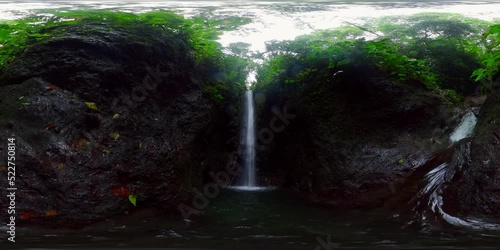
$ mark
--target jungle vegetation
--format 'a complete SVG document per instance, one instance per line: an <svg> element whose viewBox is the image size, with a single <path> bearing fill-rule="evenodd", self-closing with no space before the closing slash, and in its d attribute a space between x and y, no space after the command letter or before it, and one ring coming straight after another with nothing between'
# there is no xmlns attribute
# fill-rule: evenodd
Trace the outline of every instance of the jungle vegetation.
<svg viewBox="0 0 500 250"><path fill-rule="evenodd" d="M138 14L100 10L47 10L40 14L35 14L23 19L0 22L0 74L6 66L33 44L46 41L47 39L64 35L69 29L73 30L77 29L79 33L84 34L95 30L112 32L114 30L128 31L134 39L141 40L141 34L148 35L153 35L157 34L174 36L181 39L191 50L190 55L194 57L197 64L197 69L205 72L208 77L204 81L204 92L210 96L215 103L219 104L226 101L237 99L243 90L246 77L248 73L248 61L237 56L223 53L221 45L216 42L221 32L233 29L239 26L251 22L249 18L235 18L209 19L198 17L187 19L170 11L157 11Z"/></svg>
<svg viewBox="0 0 500 250"><path fill-rule="evenodd" d="M412 83L420 84L445 96L451 104L461 103L463 96L477 93L478 86L482 86L483 92L491 85L500 68L500 24L466 17L456 14L426 13L409 16L397 16L372 19L361 25L346 22L344 27L330 30L320 30L308 35L301 36L292 41L275 41L267 43L267 52L249 55L247 43L234 44L224 49L216 41L221 32L234 29L252 21L247 18L235 17L219 18L201 17L185 18L170 11L157 11L138 14L99 10L48 10L41 14L35 14L23 19L0 22L0 73L13 60L32 44L62 35L71 27L77 27L83 32L95 29L106 30L135 30L136 34L158 32L179 36L192 50L200 69L211 73L212 77L206 80L204 90L216 103L221 103L230 99L234 100L244 87L247 74L253 68L257 68L258 79L252 88L285 92L290 88L297 89L309 87L319 84L329 84L336 75L350 68L368 67L388 76L397 84ZM254 59L263 59L264 63L257 65Z"/></svg>
<svg viewBox="0 0 500 250"><path fill-rule="evenodd" d="M267 44L266 60L258 69L256 89L289 95L305 89L322 89L319 85L332 84L333 79L344 71L355 68L367 68L390 77L395 84L419 84L444 96L451 105L460 103L465 95L477 94L478 86L482 87L483 92L493 81L498 72L500 64L500 25L455 14L424 13L415 15L378 18L361 25L349 23L339 29L318 31L312 34L299 37L292 41L274 41Z"/></svg>

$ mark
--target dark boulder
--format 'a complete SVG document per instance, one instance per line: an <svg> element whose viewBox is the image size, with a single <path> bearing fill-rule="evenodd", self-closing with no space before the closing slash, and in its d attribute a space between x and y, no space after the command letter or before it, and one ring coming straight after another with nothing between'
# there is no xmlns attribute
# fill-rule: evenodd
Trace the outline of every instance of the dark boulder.
<svg viewBox="0 0 500 250"><path fill-rule="evenodd" d="M500 89L496 88L488 97L481 109L473 140L469 143L469 147L461 148L461 154L465 159L463 163L454 167L461 170L455 177L446 190L444 203L450 212L458 216L475 220L494 221L500 224L500 113Z"/></svg>
<svg viewBox="0 0 500 250"><path fill-rule="evenodd" d="M148 204L174 209L188 195L186 191L202 183L204 170L223 168L226 161L232 162L232 153L237 146L237 121L219 109L203 91L203 83L211 76L198 69L194 57L194 52L180 36L143 30L139 31L84 29L70 27L65 34L30 47L7 67L0 79L0 119L1 155L7 155L6 138L16 138L16 210L21 221L71 226L104 218L123 212L133 207L127 196L137 195L137 204ZM1 178L0 185L7 187L7 178ZM0 165L7 166L6 157L0 159ZM5 187L0 194L5 197Z"/></svg>
<svg viewBox="0 0 500 250"><path fill-rule="evenodd" d="M303 191L308 194L315 200L338 207L382 207L391 195L402 178L424 163L433 153L450 146L449 135L460 121L460 110L449 106L441 95L428 90L416 83L395 84L387 78L368 68L354 68L346 70L333 79L318 83L309 83L296 92L296 97L282 95L278 93L266 93L266 102L260 106L260 131L270 127L270 121L276 116L273 107L283 110L286 101L293 103L289 108L297 116L281 131L274 134L270 143L262 145L258 160L263 181L275 185L281 185Z"/></svg>

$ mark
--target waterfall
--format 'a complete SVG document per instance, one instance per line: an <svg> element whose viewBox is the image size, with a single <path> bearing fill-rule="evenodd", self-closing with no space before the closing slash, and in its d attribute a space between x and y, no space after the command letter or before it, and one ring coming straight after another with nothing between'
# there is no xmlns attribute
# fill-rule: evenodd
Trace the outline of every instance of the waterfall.
<svg viewBox="0 0 500 250"><path fill-rule="evenodd" d="M457 171L460 171L466 162L470 157L470 142L463 144L457 144L453 146L453 154L449 154L452 158L432 168L424 177L425 185L418 195L420 200L414 210L417 210L419 206L424 208L420 215L424 221L428 220L435 216L440 218L452 225L460 227L466 227L476 229L481 229L500 230L500 225L490 223L474 218L461 218L448 213L444 209L444 192L448 185L452 180ZM455 129L450 136L450 141L454 143L471 136L478 120L475 115L469 110L463 117L460 123Z"/></svg>
<svg viewBox="0 0 500 250"><path fill-rule="evenodd" d="M247 90L245 97L245 101L244 118L245 124L243 133L244 137L244 152L245 150L244 159L244 176L243 186L250 187L256 187L255 164L255 125L254 112L253 91Z"/></svg>
<svg viewBox="0 0 500 250"><path fill-rule="evenodd" d="M471 136L477 122L477 118L476 117L472 111L468 111L463 117L461 122L457 128L453 131L450 137L450 142L454 143L464 138Z"/></svg>
<svg viewBox="0 0 500 250"><path fill-rule="evenodd" d="M420 197L427 197L427 208L430 208L433 214L441 218L449 224L459 227L466 227L474 229L481 229L498 230L500 229L500 225L473 218L465 217L467 218L461 218L448 213L443 209L444 203L443 194L448 182L450 182L454 175L456 170L452 166L458 165L460 166L464 164L464 159L458 159L454 164L442 163L425 175L426 184L419 194ZM421 214L423 221L427 220L430 215L425 213ZM470 147L466 145L466 151L470 151Z"/></svg>

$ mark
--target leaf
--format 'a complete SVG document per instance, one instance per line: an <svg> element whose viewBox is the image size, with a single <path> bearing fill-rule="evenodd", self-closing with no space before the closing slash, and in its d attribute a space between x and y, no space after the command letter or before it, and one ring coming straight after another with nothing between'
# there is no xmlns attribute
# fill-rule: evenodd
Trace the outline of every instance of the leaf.
<svg viewBox="0 0 500 250"><path fill-rule="evenodd" d="M103 153L108 154L109 154L111 153L112 152L106 149L103 149Z"/></svg>
<svg viewBox="0 0 500 250"><path fill-rule="evenodd" d="M135 206L136 206L136 203L137 195L133 194L130 194L128 197L130 202Z"/></svg>
<svg viewBox="0 0 500 250"><path fill-rule="evenodd" d="M58 87L52 85L50 85L44 88L47 90L58 90Z"/></svg>
<svg viewBox="0 0 500 250"><path fill-rule="evenodd" d="M474 70L471 76L471 78L474 78L475 77L474 81L476 81L476 82L484 78L487 74L485 69L481 68L480 69Z"/></svg>
<svg viewBox="0 0 500 250"><path fill-rule="evenodd" d="M45 216L54 216L58 215L58 214L57 210L51 209L53 210L49 210L45 212Z"/></svg>
<svg viewBox="0 0 500 250"><path fill-rule="evenodd" d="M25 103L21 103L22 105L27 106L31 105L31 103L27 102L23 102Z"/></svg>
<svg viewBox="0 0 500 250"><path fill-rule="evenodd" d="M24 96L20 96L22 97L19 97L19 101L20 100L24 99Z"/></svg>
<svg viewBox="0 0 500 250"><path fill-rule="evenodd" d="M484 60L483 62L486 66L487 67L492 67L494 65L495 61L495 59L487 59L489 60Z"/></svg>
<svg viewBox="0 0 500 250"><path fill-rule="evenodd" d="M490 29L489 33L493 34L496 33L500 33L500 24L496 25L492 25L490 28Z"/></svg>
<svg viewBox="0 0 500 250"><path fill-rule="evenodd" d="M397 162L398 165L400 165L404 163L405 159L401 158L403 159L399 159Z"/></svg>
<svg viewBox="0 0 500 250"><path fill-rule="evenodd" d="M31 218L35 216L35 212L30 210L28 211L22 211L19 216L21 220L26 220Z"/></svg>
<svg viewBox="0 0 500 250"><path fill-rule="evenodd" d="M113 132L112 138L116 140L120 137L120 134L115 132L114 134Z"/></svg>
<svg viewBox="0 0 500 250"><path fill-rule="evenodd" d="M85 102L86 106L91 109L94 110L96 110L97 112L98 109L95 103L91 102Z"/></svg>
<svg viewBox="0 0 500 250"><path fill-rule="evenodd" d="M113 119L118 119L120 116L120 114L114 114L112 118Z"/></svg>
<svg viewBox="0 0 500 250"><path fill-rule="evenodd" d="M119 196L126 197L130 195L131 193L129 189L127 187L123 186L115 186L111 188L111 192L116 195Z"/></svg>
<svg viewBox="0 0 500 250"><path fill-rule="evenodd" d="M44 125L44 130L47 131L54 129L56 126L52 123L47 124L45 127Z"/></svg>

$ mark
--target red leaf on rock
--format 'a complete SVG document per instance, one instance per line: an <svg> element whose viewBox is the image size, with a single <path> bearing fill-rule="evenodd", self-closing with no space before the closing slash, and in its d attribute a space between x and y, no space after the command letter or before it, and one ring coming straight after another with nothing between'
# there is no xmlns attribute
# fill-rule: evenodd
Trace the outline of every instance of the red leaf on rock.
<svg viewBox="0 0 500 250"><path fill-rule="evenodd" d="M127 187L123 186L116 186L111 188L111 192L116 195L124 197L128 197L131 193L129 189Z"/></svg>
<svg viewBox="0 0 500 250"><path fill-rule="evenodd" d="M56 126L52 123L48 124L44 127L45 132L46 131L47 131L55 128Z"/></svg>
<svg viewBox="0 0 500 250"><path fill-rule="evenodd" d="M53 209L51 210L49 210L45 212L45 216L54 216L58 215L58 211Z"/></svg>
<svg viewBox="0 0 500 250"><path fill-rule="evenodd" d="M58 90L59 88L55 86L51 85L48 86L44 88L47 90Z"/></svg>
<svg viewBox="0 0 500 250"><path fill-rule="evenodd" d="M23 211L21 212L20 213L19 218L23 220L27 220L33 217L34 217L35 213L34 211Z"/></svg>

